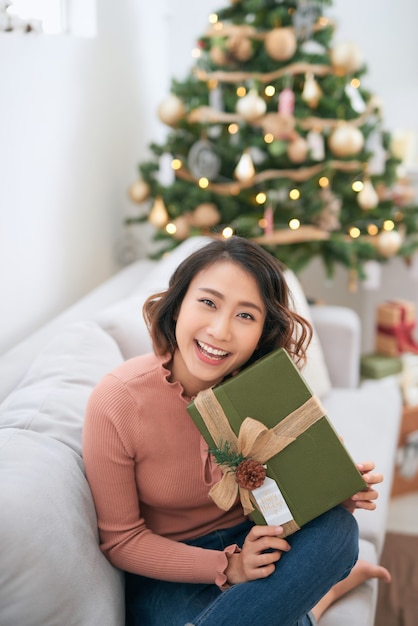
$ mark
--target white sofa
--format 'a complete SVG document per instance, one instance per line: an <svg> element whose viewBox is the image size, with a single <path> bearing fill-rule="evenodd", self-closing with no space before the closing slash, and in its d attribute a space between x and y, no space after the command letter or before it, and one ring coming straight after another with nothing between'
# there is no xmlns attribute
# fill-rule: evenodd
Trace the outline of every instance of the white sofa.
<svg viewBox="0 0 418 626"><path fill-rule="evenodd" d="M146 296L166 286L169 277L181 259L206 242L204 237L186 241L167 257L159 261L140 260L125 268L64 313L1 357L0 362L0 625L5 626L124 626L123 575L109 564L99 549L94 506L84 474L81 452L81 435L85 405L91 390L104 374L125 359L150 349L150 343L141 314L141 305ZM308 307L300 286L293 273L287 272L297 310L314 320L315 338L309 356L309 365L304 373L313 390L320 396L330 418L356 461L373 459L386 478L380 489L379 507L375 512L356 512L361 534L361 556L377 563L382 549L401 411L401 394L391 379L359 385L358 372L360 344L360 324L354 312L346 308L321 306ZM373 626L378 584L374 581L362 585L329 609L321 620L321 626Z"/></svg>

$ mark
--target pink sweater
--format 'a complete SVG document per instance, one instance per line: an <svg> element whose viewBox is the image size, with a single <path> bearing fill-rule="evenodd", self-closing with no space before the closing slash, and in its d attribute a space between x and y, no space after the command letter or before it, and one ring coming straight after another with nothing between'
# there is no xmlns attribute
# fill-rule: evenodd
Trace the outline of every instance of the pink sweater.
<svg viewBox="0 0 418 626"><path fill-rule="evenodd" d="M185 409L190 399L183 397L180 383L170 383L167 379L170 373L164 365L168 361L151 354L129 360L105 377L94 390L88 404L83 435L83 456L87 475L96 507L102 550L111 562L120 569L163 580L223 584L227 581L223 573L227 565L227 555L234 553L235 546L229 547L223 552L185 545L182 540L191 539L221 528L231 527L245 520L239 503L226 513L215 505L208 495L211 486L221 478L221 471L207 452L207 445Z"/></svg>

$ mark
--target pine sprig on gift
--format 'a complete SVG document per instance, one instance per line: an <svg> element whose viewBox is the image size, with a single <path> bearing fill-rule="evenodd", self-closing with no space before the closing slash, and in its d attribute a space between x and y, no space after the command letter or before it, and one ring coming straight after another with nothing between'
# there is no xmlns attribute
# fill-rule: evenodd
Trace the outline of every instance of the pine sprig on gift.
<svg viewBox="0 0 418 626"><path fill-rule="evenodd" d="M231 446L229 442L220 440L219 447L207 450L214 456L215 460L218 465L222 465L233 468L237 468L240 463L246 459L242 454L238 453L231 449Z"/></svg>

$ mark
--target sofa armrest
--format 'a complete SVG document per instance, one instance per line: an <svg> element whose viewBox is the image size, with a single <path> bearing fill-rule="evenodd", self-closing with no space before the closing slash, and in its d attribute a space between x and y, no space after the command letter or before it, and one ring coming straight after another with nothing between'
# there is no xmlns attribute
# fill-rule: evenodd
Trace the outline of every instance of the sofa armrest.
<svg viewBox="0 0 418 626"><path fill-rule="evenodd" d="M361 347L361 329L360 320L356 312L348 307L321 305L312 305L310 309L314 327L321 345L331 381L333 387L354 388L359 385L359 367Z"/></svg>

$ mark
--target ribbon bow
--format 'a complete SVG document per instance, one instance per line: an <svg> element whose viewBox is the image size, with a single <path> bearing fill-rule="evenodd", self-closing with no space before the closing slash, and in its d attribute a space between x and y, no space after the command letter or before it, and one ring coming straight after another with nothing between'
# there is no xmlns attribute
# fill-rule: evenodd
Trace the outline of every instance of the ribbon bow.
<svg viewBox="0 0 418 626"><path fill-rule="evenodd" d="M298 436L322 417L325 413L317 398L313 396L276 425L270 429L257 420L247 417L242 423L237 437L231 427L223 410L212 389L207 389L197 395L194 402L209 432L217 446L222 442L228 442L232 450L247 458L251 458L259 462L264 463L295 441ZM250 492L237 484L235 477L229 466L220 465L223 475L221 480L212 487L209 494L220 509L230 510L239 494L245 516L253 511L254 507L250 499Z"/></svg>

